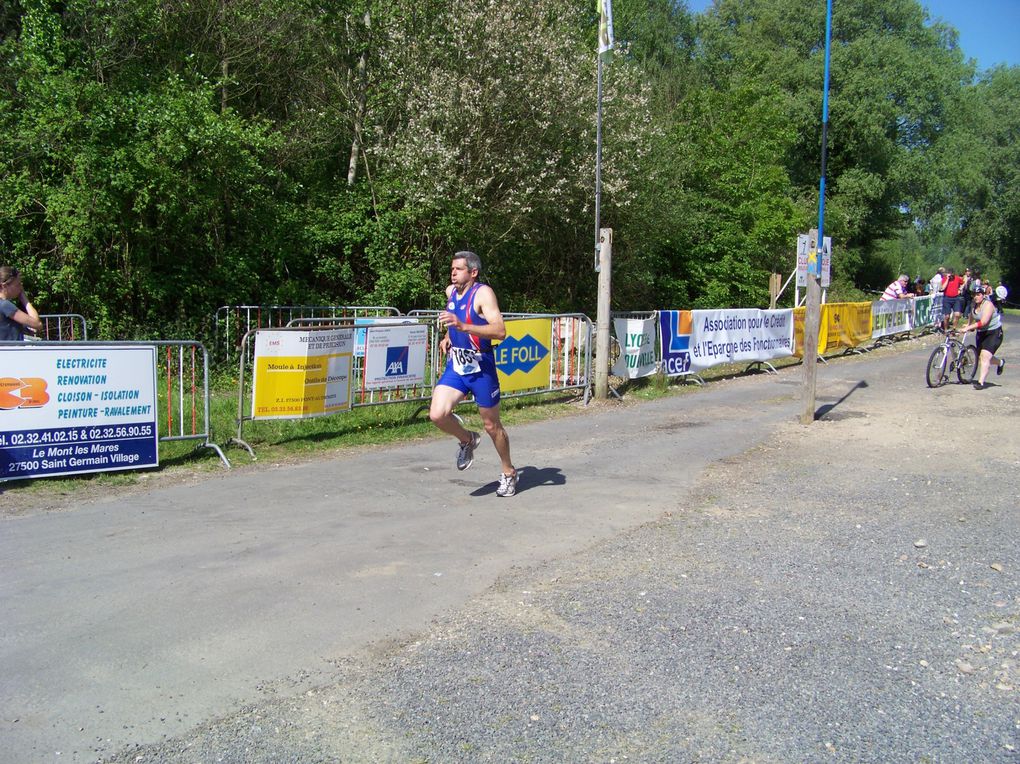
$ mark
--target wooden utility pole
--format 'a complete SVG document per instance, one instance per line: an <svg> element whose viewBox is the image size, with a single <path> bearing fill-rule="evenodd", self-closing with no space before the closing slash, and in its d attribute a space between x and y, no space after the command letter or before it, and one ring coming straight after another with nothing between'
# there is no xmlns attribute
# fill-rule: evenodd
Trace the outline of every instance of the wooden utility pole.
<svg viewBox="0 0 1020 764"><path fill-rule="evenodd" d="M825 50L824 59L824 79L821 133L821 174L819 188L818 230L811 232L811 249L808 262L806 282L806 305L803 362L805 371L803 396L804 406L800 420L803 425L813 423L815 416L815 408L817 349L820 325L821 307L821 279L824 242L824 222L827 158L827 138L829 117L828 102L830 79L830 61L833 0L826 0Z"/></svg>
<svg viewBox="0 0 1020 764"><path fill-rule="evenodd" d="M600 234L597 308L595 362L595 399L607 400L609 392L610 342L610 312L612 245L613 229L601 228Z"/></svg>
<svg viewBox="0 0 1020 764"><path fill-rule="evenodd" d="M803 408L800 420L802 424L809 424L814 421L816 404L817 350L820 327L821 289L819 277L809 268L806 286L806 306L804 332L803 365L804 369Z"/></svg>

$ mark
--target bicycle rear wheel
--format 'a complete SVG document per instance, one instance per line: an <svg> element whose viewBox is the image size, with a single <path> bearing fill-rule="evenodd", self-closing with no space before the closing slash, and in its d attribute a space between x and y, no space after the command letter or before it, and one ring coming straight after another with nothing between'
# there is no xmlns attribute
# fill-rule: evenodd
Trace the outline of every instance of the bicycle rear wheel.
<svg viewBox="0 0 1020 764"><path fill-rule="evenodd" d="M948 360L947 347L943 344L936 347L932 352L928 360L926 371L926 380L928 387L933 388L937 387L943 384L947 381L946 368Z"/></svg>
<svg viewBox="0 0 1020 764"><path fill-rule="evenodd" d="M971 382L975 376L977 365L977 349L973 346L964 346L957 364L957 375L958 379L961 384Z"/></svg>

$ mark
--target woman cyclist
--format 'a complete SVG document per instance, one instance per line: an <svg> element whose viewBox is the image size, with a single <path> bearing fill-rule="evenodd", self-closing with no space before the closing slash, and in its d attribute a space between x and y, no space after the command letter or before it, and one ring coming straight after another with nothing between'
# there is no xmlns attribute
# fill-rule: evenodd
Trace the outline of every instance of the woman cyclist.
<svg viewBox="0 0 1020 764"><path fill-rule="evenodd" d="M977 348L980 352L979 367L979 378L974 384L975 389L984 389L986 385L986 380L992 361L996 362L996 374L1001 375L1004 368L1004 359L998 358L994 355L1002 343L1003 333L1001 319L1001 315L985 292L981 290L974 293L974 302L973 321L960 328L961 333L977 328L976 341Z"/></svg>

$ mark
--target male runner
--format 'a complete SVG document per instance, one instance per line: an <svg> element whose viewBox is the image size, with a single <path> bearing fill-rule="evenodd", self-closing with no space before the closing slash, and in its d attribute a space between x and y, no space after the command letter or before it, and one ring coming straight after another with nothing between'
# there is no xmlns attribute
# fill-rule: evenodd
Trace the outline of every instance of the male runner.
<svg viewBox="0 0 1020 764"><path fill-rule="evenodd" d="M497 495L503 498L515 495L518 477L510 456L509 438L501 422L499 412L500 391L492 344L505 338L506 330L494 291L478 281L481 265L480 258L474 252L460 251L454 255L451 264L451 284L446 290L447 308L439 314L439 323L447 328L447 334L440 343L440 349L447 353L446 369L434 387L430 410L430 420L440 429L456 437L460 444L457 459L457 469L464 470L471 466L480 435L467 429L452 415L456 405L471 393L479 407L479 414L502 462L502 470Z"/></svg>

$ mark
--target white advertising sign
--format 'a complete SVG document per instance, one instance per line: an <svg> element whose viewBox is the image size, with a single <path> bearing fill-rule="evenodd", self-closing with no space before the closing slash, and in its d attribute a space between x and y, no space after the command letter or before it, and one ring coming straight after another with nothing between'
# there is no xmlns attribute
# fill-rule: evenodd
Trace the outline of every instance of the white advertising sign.
<svg viewBox="0 0 1020 764"><path fill-rule="evenodd" d="M368 327L372 326L395 325L415 325L419 323L415 318L401 317L368 317L366 318L355 318L356 334L354 344L354 357L363 357L365 354L365 346Z"/></svg>
<svg viewBox="0 0 1020 764"><path fill-rule="evenodd" d="M797 254L796 287L806 287L809 263L812 258L812 249L814 245L814 241L809 234L800 234L797 238ZM832 242L830 237L823 237L823 250L821 260L821 279L820 284L822 288L830 287Z"/></svg>
<svg viewBox="0 0 1020 764"><path fill-rule="evenodd" d="M425 384L426 355L429 326L417 324L400 326L369 326L365 343L365 361L364 386L367 391Z"/></svg>
<svg viewBox="0 0 1020 764"><path fill-rule="evenodd" d="M910 331L912 320L912 300L896 300L876 301L872 303L872 339L903 333Z"/></svg>
<svg viewBox="0 0 1020 764"><path fill-rule="evenodd" d="M726 363L764 361L791 356L793 352L794 323L792 310L726 309L722 310L696 310L692 312L691 353L691 365L694 370L704 369L717 364Z"/></svg>
<svg viewBox="0 0 1020 764"><path fill-rule="evenodd" d="M0 480L158 467L158 436L156 410L155 348L151 346L89 346L48 348L35 343L22 347L1 347L0 355Z"/></svg>
<svg viewBox="0 0 1020 764"><path fill-rule="evenodd" d="M806 287L807 281L806 281L810 248L811 244L810 237L806 234L800 234L797 238L797 254L796 287Z"/></svg>
<svg viewBox="0 0 1020 764"><path fill-rule="evenodd" d="M656 318L648 319L614 319L614 324L621 351L612 373L619 377L632 379L652 375L657 369L655 341L656 335Z"/></svg>

